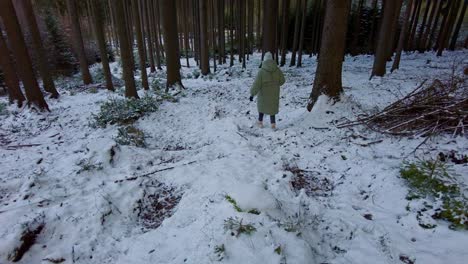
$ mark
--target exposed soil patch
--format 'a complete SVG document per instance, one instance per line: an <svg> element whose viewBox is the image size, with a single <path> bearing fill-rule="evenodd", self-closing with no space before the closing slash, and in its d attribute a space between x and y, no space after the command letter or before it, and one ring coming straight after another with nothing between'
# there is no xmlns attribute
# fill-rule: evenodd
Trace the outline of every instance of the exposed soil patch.
<svg viewBox="0 0 468 264"><path fill-rule="evenodd" d="M153 180L147 184L147 188L144 192L143 197L137 201L137 205L134 211L136 211L141 225L146 229L155 229L159 227L165 219L170 217L173 215L174 211L182 196L182 194L173 187L157 181Z"/></svg>
<svg viewBox="0 0 468 264"><path fill-rule="evenodd" d="M325 177L321 176L320 172L304 170L299 168L295 165L284 164L284 170L291 172L293 175L290 182L293 189L298 193L303 189L308 197L319 196L326 197L330 196L332 191L334 187L332 181Z"/></svg>
<svg viewBox="0 0 468 264"><path fill-rule="evenodd" d="M11 261L15 262L19 261L30 248L35 244L37 237L41 232L46 224L40 222L37 226L33 227L27 227L23 232L20 239L20 245L17 247L10 253L9 258Z"/></svg>

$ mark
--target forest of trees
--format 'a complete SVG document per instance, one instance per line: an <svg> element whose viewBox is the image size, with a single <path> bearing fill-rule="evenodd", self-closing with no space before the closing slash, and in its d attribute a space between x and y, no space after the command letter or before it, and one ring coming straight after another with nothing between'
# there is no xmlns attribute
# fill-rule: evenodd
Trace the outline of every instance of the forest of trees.
<svg viewBox="0 0 468 264"><path fill-rule="evenodd" d="M280 66L301 67L304 55L318 55L317 69L308 107L310 111L318 96L323 93L337 99L342 90L341 77L343 59L345 55L375 54L371 76L385 76L387 62L392 62L392 70L398 69L402 51L426 52L433 49L440 57L445 49L453 50L457 47L467 47L468 39L459 40L468 0L241 0L23 0L0 0L0 80L6 88L10 101L22 106L25 102L42 110L49 110L44 95L49 95L50 100L60 97L53 80L59 76L80 73L84 86L93 83L89 68L94 63L102 63L107 89L114 91L113 79L109 65L117 56L121 63L126 97L138 97L135 73L141 80L143 89L149 89L146 67L152 72L165 70L167 75L166 91L174 85L184 86L179 67L199 67L203 76L217 71L217 65L227 63L231 66L238 63L245 67L250 55L255 51L272 53ZM191 66L189 58L193 58L196 64Z"/></svg>

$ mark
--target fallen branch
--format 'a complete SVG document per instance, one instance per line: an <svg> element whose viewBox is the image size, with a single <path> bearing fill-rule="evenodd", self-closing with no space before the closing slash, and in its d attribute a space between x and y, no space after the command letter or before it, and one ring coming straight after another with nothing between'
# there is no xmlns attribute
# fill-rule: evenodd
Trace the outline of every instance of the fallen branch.
<svg viewBox="0 0 468 264"><path fill-rule="evenodd" d="M120 183L124 181L133 181L139 178L146 177L157 173L160 172L174 169L175 168L189 165L198 162L196 161L192 161L190 162L176 166L168 167L160 169L153 171L140 175L122 179L118 180L115 180L114 183Z"/></svg>

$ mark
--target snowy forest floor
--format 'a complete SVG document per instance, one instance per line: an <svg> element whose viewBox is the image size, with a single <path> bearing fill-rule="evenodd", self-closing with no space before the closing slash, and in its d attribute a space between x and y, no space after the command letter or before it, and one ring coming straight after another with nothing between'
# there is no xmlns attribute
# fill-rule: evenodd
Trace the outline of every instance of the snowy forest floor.
<svg viewBox="0 0 468 264"><path fill-rule="evenodd" d="M178 102L164 101L157 111L139 119L134 125L146 134L146 148L116 144L117 125L93 129L89 124L103 102L123 95L102 90L75 88L77 78L65 80L59 90L62 95L59 100L48 100L52 113L37 113L28 109L8 108L9 113L0 117L0 263L8 263L8 256L20 243L21 234L26 226L43 225L34 244L18 263L218 263L410 263L467 263L468 231L450 229L447 222L430 220L437 227L430 229L421 228L417 212L405 198L409 188L398 174L403 162L453 151L467 155L468 139L461 137L439 136L414 151L423 139L387 136L359 127L339 129L335 125L360 113L380 109L411 91L425 79L448 78L454 62L467 65L467 51L456 51L437 58L433 53L403 55L401 69L384 77L369 79L373 56L346 57L342 78L346 93L341 102L331 106L322 96L311 113L305 109L316 66L316 58L305 57L304 68L283 68L287 82L282 89L277 131L270 129L268 117L262 130L254 125L257 117L256 104L248 101L250 87L258 70L260 55L255 53L243 71L238 64L231 68L222 66L210 77L186 78L182 81L187 89L177 95ZM463 182L468 183L468 169L465 165L452 165ZM184 77L194 76L195 69L182 67ZM256 229L250 234L243 233L250 225ZM162 72L150 78L165 77Z"/></svg>

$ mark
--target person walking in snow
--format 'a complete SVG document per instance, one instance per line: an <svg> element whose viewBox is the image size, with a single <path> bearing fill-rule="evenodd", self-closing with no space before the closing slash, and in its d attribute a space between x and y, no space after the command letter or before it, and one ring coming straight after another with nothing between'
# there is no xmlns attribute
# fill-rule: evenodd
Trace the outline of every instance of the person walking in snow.
<svg viewBox="0 0 468 264"><path fill-rule="evenodd" d="M271 125L272 129L276 129L276 122L275 117L279 110L279 104L280 88L285 82L284 76L274 60L271 53L267 52L261 68L257 75L254 83L250 90L250 101L253 101L253 97L257 95L257 106L259 114L258 123L259 128L263 128L263 118L265 114L270 115Z"/></svg>

